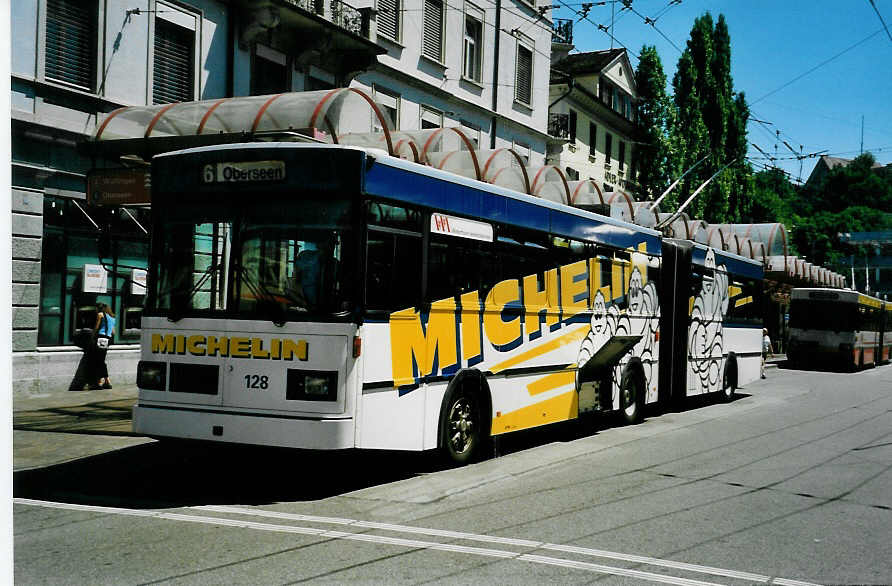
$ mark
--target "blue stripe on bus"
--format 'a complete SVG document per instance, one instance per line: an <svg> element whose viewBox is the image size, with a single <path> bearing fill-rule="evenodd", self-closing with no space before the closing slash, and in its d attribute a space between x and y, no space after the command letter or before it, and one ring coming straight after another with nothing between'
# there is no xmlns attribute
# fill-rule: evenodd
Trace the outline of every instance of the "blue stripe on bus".
<svg viewBox="0 0 892 586"><path fill-rule="evenodd" d="M565 237L594 242L621 249L636 247L642 242L646 242L648 254L655 255L661 254L661 242L658 235L649 231L618 222L600 221L595 217L578 215L570 211L564 211L457 183L452 183L439 178L378 164L372 166L365 176L365 191L369 194L401 202L420 205L440 211L537 230L547 228L553 233Z"/></svg>

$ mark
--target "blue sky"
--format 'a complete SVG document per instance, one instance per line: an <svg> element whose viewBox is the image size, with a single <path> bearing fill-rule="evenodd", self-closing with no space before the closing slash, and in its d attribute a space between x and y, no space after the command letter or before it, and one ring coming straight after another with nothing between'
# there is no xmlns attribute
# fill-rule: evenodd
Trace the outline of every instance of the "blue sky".
<svg viewBox="0 0 892 586"><path fill-rule="evenodd" d="M777 146L778 165L791 174L793 180L806 179L818 159L784 160L795 156L782 141L805 154L821 151L844 158L854 158L860 152L862 120L864 116L863 146L882 163L892 163L892 42L869 0L684 0L669 8L670 0L633 0L632 7L638 14L624 9L621 2L591 7L587 20L580 20L581 0L554 0L553 17L574 19L574 44L578 52L610 48L611 38L592 23L609 26L614 8L613 45L627 47L633 67L637 67L636 55L646 43L657 47L670 85L680 53L671 43L684 50L694 19L708 11L715 18L724 13L730 31L732 46L732 75L736 91L744 91L755 117L765 123L749 122L749 140L773 157ZM873 0L878 11L892 32L892 0ZM749 154L761 163L769 163L752 145ZM655 28L645 23L643 17L656 18Z"/></svg>

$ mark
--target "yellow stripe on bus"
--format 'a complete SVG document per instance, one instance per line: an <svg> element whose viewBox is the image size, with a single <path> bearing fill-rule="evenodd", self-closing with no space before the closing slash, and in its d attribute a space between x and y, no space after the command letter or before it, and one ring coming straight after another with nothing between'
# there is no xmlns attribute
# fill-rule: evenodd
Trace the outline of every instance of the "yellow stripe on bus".
<svg viewBox="0 0 892 586"><path fill-rule="evenodd" d="M575 384L575 363L571 369L547 375L527 385L528 392L532 396L539 394L570 384Z"/></svg>
<svg viewBox="0 0 892 586"><path fill-rule="evenodd" d="M509 413L496 416L492 421L492 436L508 432L535 427L541 425L574 419L578 416L578 394L575 389L539 403Z"/></svg>
<svg viewBox="0 0 892 586"><path fill-rule="evenodd" d="M580 340L586 336L589 330L589 324L584 324L577 329L539 346L493 366L490 370L494 374L525 362L536 357L546 354L563 346L571 344Z"/></svg>
<svg viewBox="0 0 892 586"><path fill-rule="evenodd" d="M753 302L753 300L752 296L748 296L748 297L740 299L738 299L735 303L735 307L739 307Z"/></svg>

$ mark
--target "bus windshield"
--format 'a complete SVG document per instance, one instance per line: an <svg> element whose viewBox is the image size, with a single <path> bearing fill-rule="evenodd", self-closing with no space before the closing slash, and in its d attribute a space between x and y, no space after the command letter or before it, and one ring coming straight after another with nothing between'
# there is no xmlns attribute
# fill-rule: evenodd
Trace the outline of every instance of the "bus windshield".
<svg viewBox="0 0 892 586"><path fill-rule="evenodd" d="M175 319L192 315L224 314L249 319L270 319L276 322L349 314L354 306L355 243L350 221L351 202L331 197L265 201L262 195L239 193L238 204L225 200L213 205L179 204L172 208L159 211L154 252L157 276L153 284L151 305L156 313L168 315Z"/></svg>
<svg viewBox="0 0 892 586"><path fill-rule="evenodd" d="M853 331L857 323L857 308L855 304L829 300L815 300L793 299L791 303L790 314L790 328L830 331Z"/></svg>

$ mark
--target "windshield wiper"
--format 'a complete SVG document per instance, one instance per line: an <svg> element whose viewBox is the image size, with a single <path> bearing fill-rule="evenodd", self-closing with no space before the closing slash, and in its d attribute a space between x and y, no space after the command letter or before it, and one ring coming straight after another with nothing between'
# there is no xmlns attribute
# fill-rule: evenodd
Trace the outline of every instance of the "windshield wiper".
<svg viewBox="0 0 892 586"><path fill-rule="evenodd" d="M273 314L271 320L274 325L281 327L286 323L286 313L285 309L276 299L274 295L263 281L255 280L247 269L243 265L236 263L234 268L257 301L258 307L268 311Z"/></svg>
<svg viewBox="0 0 892 586"><path fill-rule="evenodd" d="M185 299L179 300L179 297L175 297L177 300L176 306L172 302L171 311L168 320L175 322L181 320L186 307L208 280L222 267L222 263L217 263L209 266L202 274L198 281L189 289ZM180 289L172 289L166 293L172 295L178 293L186 288Z"/></svg>

